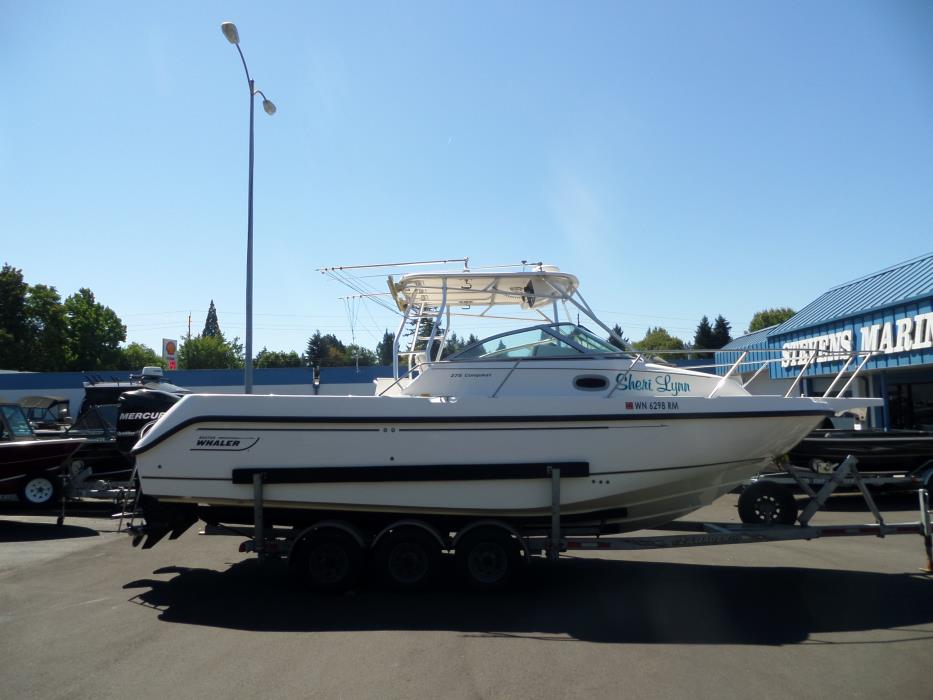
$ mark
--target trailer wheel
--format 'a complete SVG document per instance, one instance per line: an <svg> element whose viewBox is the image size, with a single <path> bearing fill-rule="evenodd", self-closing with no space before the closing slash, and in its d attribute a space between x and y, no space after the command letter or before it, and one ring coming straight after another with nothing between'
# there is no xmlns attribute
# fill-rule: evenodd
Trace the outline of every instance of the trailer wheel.
<svg viewBox="0 0 933 700"><path fill-rule="evenodd" d="M766 481L758 481L743 490L738 502L738 509L741 521L746 524L793 525L796 520L798 511L796 501L792 492L782 485Z"/></svg>
<svg viewBox="0 0 933 700"><path fill-rule="evenodd" d="M31 508L39 508L56 503L60 499L61 488L57 479L50 478L43 476L37 476L29 479L22 484L18 491L19 501L25 506Z"/></svg>
<svg viewBox="0 0 933 700"><path fill-rule="evenodd" d="M405 527L390 533L380 540L374 552L374 564L380 576L389 586L398 590L420 590L429 586L436 577L440 566L441 552L439 542L432 536L423 530L413 527Z"/></svg>
<svg viewBox="0 0 933 700"><path fill-rule="evenodd" d="M500 590L506 588L514 578L523 562L518 543L508 532L496 527L479 527L465 534L456 546L455 555L456 566L459 574L473 589L487 591Z"/></svg>
<svg viewBox="0 0 933 700"><path fill-rule="evenodd" d="M365 553L358 541L348 533L335 529L324 529L313 532L296 544L290 559L292 569L302 583L313 590L330 593L341 592L353 587L358 581L364 567Z"/></svg>

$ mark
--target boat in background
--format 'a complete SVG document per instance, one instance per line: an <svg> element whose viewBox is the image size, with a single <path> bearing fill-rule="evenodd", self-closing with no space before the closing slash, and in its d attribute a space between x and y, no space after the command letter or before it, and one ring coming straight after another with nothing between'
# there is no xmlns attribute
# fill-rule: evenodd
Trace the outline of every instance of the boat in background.
<svg viewBox="0 0 933 700"><path fill-rule="evenodd" d="M933 432L914 430L842 429L828 427L821 427L806 436L787 455L790 464L811 469L816 472L827 473L832 471L849 455L856 456L858 471L880 474L909 474L933 465Z"/></svg>
<svg viewBox="0 0 933 700"><path fill-rule="evenodd" d="M69 399L59 396L27 396L19 399L18 403L23 409L36 435L40 437L50 436L59 437L73 424L73 420L69 414Z"/></svg>
<svg viewBox="0 0 933 700"><path fill-rule="evenodd" d="M160 367L144 367L140 375L131 375L129 381L114 381L92 380L84 383L85 393L77 417L65 433L65 437L81 437L86 442L73 457L71 468L73 484L78 489L95 482L124 483L131 479L135 462L130 452L143 426L154 421L182 396L191 391L167 382Z"/></svg>
<svg viewBox="0 0 933 700"><path fill-rule="evenodd" d="M54 503L61 492L62 475L66 462L85 442L81 439L68 438L52 439L37 439L21 406L17 404L0 404L0 494L16 494L25 506L39 507Z"/></svg>

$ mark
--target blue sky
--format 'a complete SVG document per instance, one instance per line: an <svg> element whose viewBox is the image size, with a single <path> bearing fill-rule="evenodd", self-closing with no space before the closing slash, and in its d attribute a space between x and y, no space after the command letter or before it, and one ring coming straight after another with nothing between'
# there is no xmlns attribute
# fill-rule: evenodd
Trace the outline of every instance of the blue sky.
<svg viewBox="0 0 933 700"><path fill-rule="evenodd" d="M771 306L801 307L833 285L933 250L933 5L925 2L571 2L223 3L20 2L3 0L0 45L5 98L0 117L0 260L23 269L27 282L53 284L65 296L86 285L128 325L128 339L159 348L161 338L182 336L191 310L196 333L213 298L226 335L244 335L248 93L239 59L218 28L223 20L235 21L252 75L280 111L272 118L256 111L254 347L300 351L315 328L351 339L342 288L314 270L330 265L469 256L475 266L541 259L578 275L590 305L636 340L653 324L689 340L701 316L723 314L740 333L756 310ZM356 339L371 348L394 319L378 309L357 312Z"/></svg>

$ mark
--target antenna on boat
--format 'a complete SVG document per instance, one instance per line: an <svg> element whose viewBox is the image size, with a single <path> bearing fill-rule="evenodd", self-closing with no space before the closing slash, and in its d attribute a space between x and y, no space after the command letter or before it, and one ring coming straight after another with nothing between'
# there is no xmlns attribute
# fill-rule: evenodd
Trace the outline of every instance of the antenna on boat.
<svg viewBox="0 0 933 700"><path fill-rule="evenodd" d="M317 271L326 274L336 271L341 271L359 269L398 267L420 265L425 265L448 264L455 262L463 262L465 269L469 270L469 257L462 258L444 259L421 261L395 262L385 263L342 266L337 266L318 268Z"/></svg>
<svg viewBox="0 0 933 700"><path fill-rule="evenodd" d="M351 342L354 347L355 365L356 373L359 374L359 347L356 343L355 336L355 328L359 306L358 302L359 296L343 297L348 320L350 325L351 337Z"/></svg>

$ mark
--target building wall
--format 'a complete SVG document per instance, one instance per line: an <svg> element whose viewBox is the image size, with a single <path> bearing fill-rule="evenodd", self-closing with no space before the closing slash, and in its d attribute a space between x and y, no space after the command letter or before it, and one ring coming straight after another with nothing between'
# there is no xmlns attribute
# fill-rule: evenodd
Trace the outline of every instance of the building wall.
<svg viewBox="0 0 933 700"><path fill-rule="evenodd" d="M0 401L17 402L25 396L60 396L69 399L71 415L76 415L84 395L84 383L90 381L128 381L131 373L126 370L102 373L37 373L17 372L0 374ZM375 377L388 377L392 375L391 367L361 367L358 373L354 367L326 367L320 369L320 382L316 392L323 395L373 395ZM164 372L165 380L198 393L243 393L243 370L178 370ZM254 394L314 395L313 375L311 368L254 369Z"/></svg>

